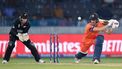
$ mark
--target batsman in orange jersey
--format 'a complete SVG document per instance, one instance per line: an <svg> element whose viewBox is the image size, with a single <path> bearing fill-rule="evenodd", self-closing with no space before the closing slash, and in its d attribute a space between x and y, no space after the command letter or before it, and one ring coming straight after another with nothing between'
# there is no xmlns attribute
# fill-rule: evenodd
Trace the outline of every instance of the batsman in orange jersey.
<svg viewBox="0 0 122 69"><path fill-rule="evenodd" d="M82 44L80 48L80 52L78 52L75 56L75 62L78 63L79 63L79 62L81 58L86 56L87 54L87 52L91 45L94 44L95 45L93 59L93 63L98 64L100 62L100 58L102 50L102 46L104 41L104 36L99 34L99 32L103 32L103 31L110 34L111 32L112 34L113 29L109 27L112 25L112 24L107 21L109 20L101 20L99 19L97 14L95 13L91 15L89 19L89 21L85 28L84 35L82 39L82 43L80 44Z"/></svg>

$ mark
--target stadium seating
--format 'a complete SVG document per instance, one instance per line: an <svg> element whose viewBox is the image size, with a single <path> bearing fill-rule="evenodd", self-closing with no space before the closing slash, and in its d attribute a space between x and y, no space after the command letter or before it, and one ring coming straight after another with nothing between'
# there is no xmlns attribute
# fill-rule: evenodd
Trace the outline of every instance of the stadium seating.
<svg viewBox="0 0 122 69"><path fill-rule="evenodd" d="M91 12L98 11L100 11L97 9L99 9L104 5L108 5L106 6L110 8L109 9L113 17L115 17L115 14L117 18L121 18L122 14L122 1L120 0L115 0L115 2L111 4L109 4L102 2L104 0L93 0L91 3L91 0L57 0L59 1L53 0L35 0L37 1L33 0L0 0L0 26L11 26L12 23L15 18L18 17L19 14L26 11L27 12L29 13L31 22L32 22L32 26L77 26L77 17L80 16L86 19L87 20ZM60 6L60 7L63 11L63 18L56 18L54 15L54 10L56 6ZM9 7L12 7L14 10L14 12L10 13L13 15L10 17L4 14L6 13L5 10L5 8ZM72 18L73 20L74 21L70 24L72 25L65 24L61 25L63 24L57 23L62 21L62 19L66 19L67 20L63 20L67 22L64 23L71 22L71 21L68 20L68 18ZM109 17L106 17L110 15L105 14L106 15L105 17L109 19ZM45 9L46 5L49 8ZM76 24L72 24L72 23L76 22L74 23ZM85 24L81 25L84 26L84 25ZM101 13L100 15L102 16ZM35 17L37 18L32 18Z"/></svg>

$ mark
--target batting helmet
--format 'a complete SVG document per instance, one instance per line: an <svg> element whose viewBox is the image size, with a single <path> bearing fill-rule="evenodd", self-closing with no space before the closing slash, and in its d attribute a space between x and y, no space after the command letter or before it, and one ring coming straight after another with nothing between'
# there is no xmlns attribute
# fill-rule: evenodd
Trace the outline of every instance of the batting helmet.
<svg viewBox="0 0 122 69"><path fill-rule="evenodd" d="M97 13L92 13L94 14L90 15L89 20L97 20L97 22L99 18Z"/></svg>

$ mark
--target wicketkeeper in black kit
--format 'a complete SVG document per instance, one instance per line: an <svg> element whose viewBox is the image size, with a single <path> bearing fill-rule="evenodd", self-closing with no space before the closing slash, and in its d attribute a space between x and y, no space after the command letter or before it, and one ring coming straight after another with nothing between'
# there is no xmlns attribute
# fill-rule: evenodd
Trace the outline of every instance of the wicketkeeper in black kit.
<svg viewBox="0 0 122 69"><path fill-rule="evenodd" d="M31 52L34 57L36 62L40 63L44 63L45 61L40 58L39 54L36 49L34 45L29 38L28 31L30 27L29 20L28 22L28 17L27 13L24 13L20 16L19 17L14 23L14 24L9 33L9 40L8 47L7 48L2 62L3 64L8 63L8 62L10 59L11 54L13 49L15 46L15 42L16 40L20 40L26 47L30 49Z"/></svg>

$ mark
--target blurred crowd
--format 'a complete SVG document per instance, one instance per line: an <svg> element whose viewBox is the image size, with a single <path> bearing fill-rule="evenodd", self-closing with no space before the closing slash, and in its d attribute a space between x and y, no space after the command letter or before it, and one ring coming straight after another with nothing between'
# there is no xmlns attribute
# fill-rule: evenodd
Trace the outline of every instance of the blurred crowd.
<svg viewBox="0 0 122 69"><path fill-rule="evenodd" d="M116 19L120 21L122 25L122 1L120 0L0 0L0 26L11 26L14 19L16 19L21 13L26 12L29 14L29 19L33 27L34 26L82 26L86 25L87 22L90 14L94 12L97 12L99 14L100 18L107 19L115 18ZM80 16L80 20L79 18Z"/></svg>

